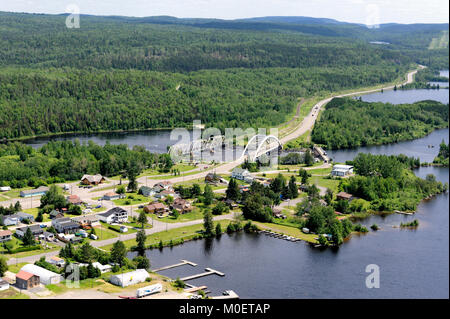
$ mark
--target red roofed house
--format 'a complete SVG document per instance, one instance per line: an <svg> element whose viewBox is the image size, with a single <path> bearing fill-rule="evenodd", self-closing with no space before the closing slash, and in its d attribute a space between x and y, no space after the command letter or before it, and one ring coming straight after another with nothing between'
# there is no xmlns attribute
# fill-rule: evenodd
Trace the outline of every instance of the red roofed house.
<svg viewBox="0 0 450 319"><path fill-rule="evenodd" d="M70 204L77 205L81 205L82 203L82 201L79 196L75 195L71 195L67 197L67 199Z"/></svg>
<svg viewBox="0 0 450 319"><path fill-rule="evenodd" d="M30 289L39 285L40 283L40 278L37 276L28 272L21 270L16 276L16 286L20 289Z"/></svg>

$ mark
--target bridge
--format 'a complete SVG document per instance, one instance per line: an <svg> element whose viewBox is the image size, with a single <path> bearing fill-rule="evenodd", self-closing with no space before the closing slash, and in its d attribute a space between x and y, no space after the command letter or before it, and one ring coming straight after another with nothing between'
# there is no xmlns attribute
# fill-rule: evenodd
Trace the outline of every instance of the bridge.
<svg viewBox="0 0 450 319"><path fill-rule="evenodd" d="M263 155L282 148L282 143L276 136L272 135L255 134L248 142L238 160L242 161L247 155L250 161L254 161ZM208 139L197 139L187 144L183 143L175 144L169 148L169 154L176 157L180 156L191 155L197 152L209 151L214 152L214 149L225 146L225 136L221 135L213 136Z"/></svg>

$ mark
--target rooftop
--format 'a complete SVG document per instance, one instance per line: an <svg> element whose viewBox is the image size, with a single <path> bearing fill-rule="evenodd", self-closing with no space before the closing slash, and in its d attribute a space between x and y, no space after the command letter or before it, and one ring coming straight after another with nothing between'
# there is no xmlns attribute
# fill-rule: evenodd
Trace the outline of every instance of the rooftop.
<svg viewBox="0 0 450 319"><path fill-rule="evenodd" d="M18 278L24 280L28 280L32 277L34 276L34 275L28 272L21 270L20 269L19 273L16 274L16 279Z"/></svg>

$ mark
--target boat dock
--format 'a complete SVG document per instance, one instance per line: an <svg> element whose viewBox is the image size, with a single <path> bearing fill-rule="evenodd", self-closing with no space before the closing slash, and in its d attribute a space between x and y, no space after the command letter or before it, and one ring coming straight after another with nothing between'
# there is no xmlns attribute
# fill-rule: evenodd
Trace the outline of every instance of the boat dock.
<svg viewBox="0 0 450 319"><path fill-rule="evenodd" d="M184 277L179 280L185 281L194 279L210 275L215 274L221 276L225 276L225 274L216 270L209 268L205 268L205 272L203 273L198 274L185 277Z"/></svg>
<svg viewBox="0 0 450 319"><path fill-rule="evenodd" d="M411 212L402 212L404 211L395 210L394 212L398 214L409 215L413 215L413 213Z"/></svg>
<svg viewBox="0 0 450 319"><path fill-rule="evenodd" d="M271 237L272 237L289 241L294 242L301 241L301 239L294 237L278 233L267 230L263 230L259 232L262 233Z"/></svg>
<svg viewBox="0 0 450 319"><path fill-rule="evenodd" d="M212 296L211 299L239 299L239 296L232 290L227 290L228 294L227 295L219 296Z"/></svg>
<svg viewBox="0 0 450 319"><path fill-rule="evenodd" d="M197 264L186 260L181 260L181 263L174 264L159 268L153 270L153 272L156 272L173 268L185 265L189 265L194 267L198 265Z"/></svg>
<svg viewBox="0 0 450 319"><path fill-rule="evenodd" d="M191 288L184 289L184 292L191 293L196 292L200 290L204 290L207 289L207 286L202 286L196 287L194 286Z"/></svg>

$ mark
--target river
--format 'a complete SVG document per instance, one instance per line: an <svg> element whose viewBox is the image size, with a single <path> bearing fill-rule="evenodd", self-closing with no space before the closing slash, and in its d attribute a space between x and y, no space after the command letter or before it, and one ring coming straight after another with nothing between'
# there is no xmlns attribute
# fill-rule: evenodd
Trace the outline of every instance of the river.
<svg viewBox="0 0 450 319"><path fill-rule="evenodd" d="M337 249L316 249L303 242L293 243L257 234L225 234L219 239L191 241L177 247L146 251L154 268L173 264L184 258L196 263L198 267L184 266L160 272L172 278L203 272L206 266L225 273L225 278L212 275L187 282L196 285L207 285L213 296L226 289L232 289L243 298L449 298L449 194L443 194L420 204L414 216L395 215L371 217L362 221L364 225L378 224L382 230L364 235L354 236ZM431 162L437 154L440 142L444 140L448 143L448 129L436 131L425 137L417 140L379 146L363 147L353 150L330 151L329 155L337 162L349 161L359 152L369 152L375 154L404 154L420 158L422 162ZM108 139L112 144L145 145L148 150L163 153L171 143L169 131L148 131L142 132L67 136L35 139L27 142L35 147L54 140L78 138L81 142L90 140L103 145ZM389 102L394 104L414 102L431 98L448 104L448 90L396 90L362 96L363 100ZM365 284L367 274L365 270L368 264L377 264L380 270L380 288L368 289ZM422 178L431 172L442 182L448 182L448 168L422 167L414 172ZM391 227L416 218L420 221L420 226L415 231Z"/></svg>

